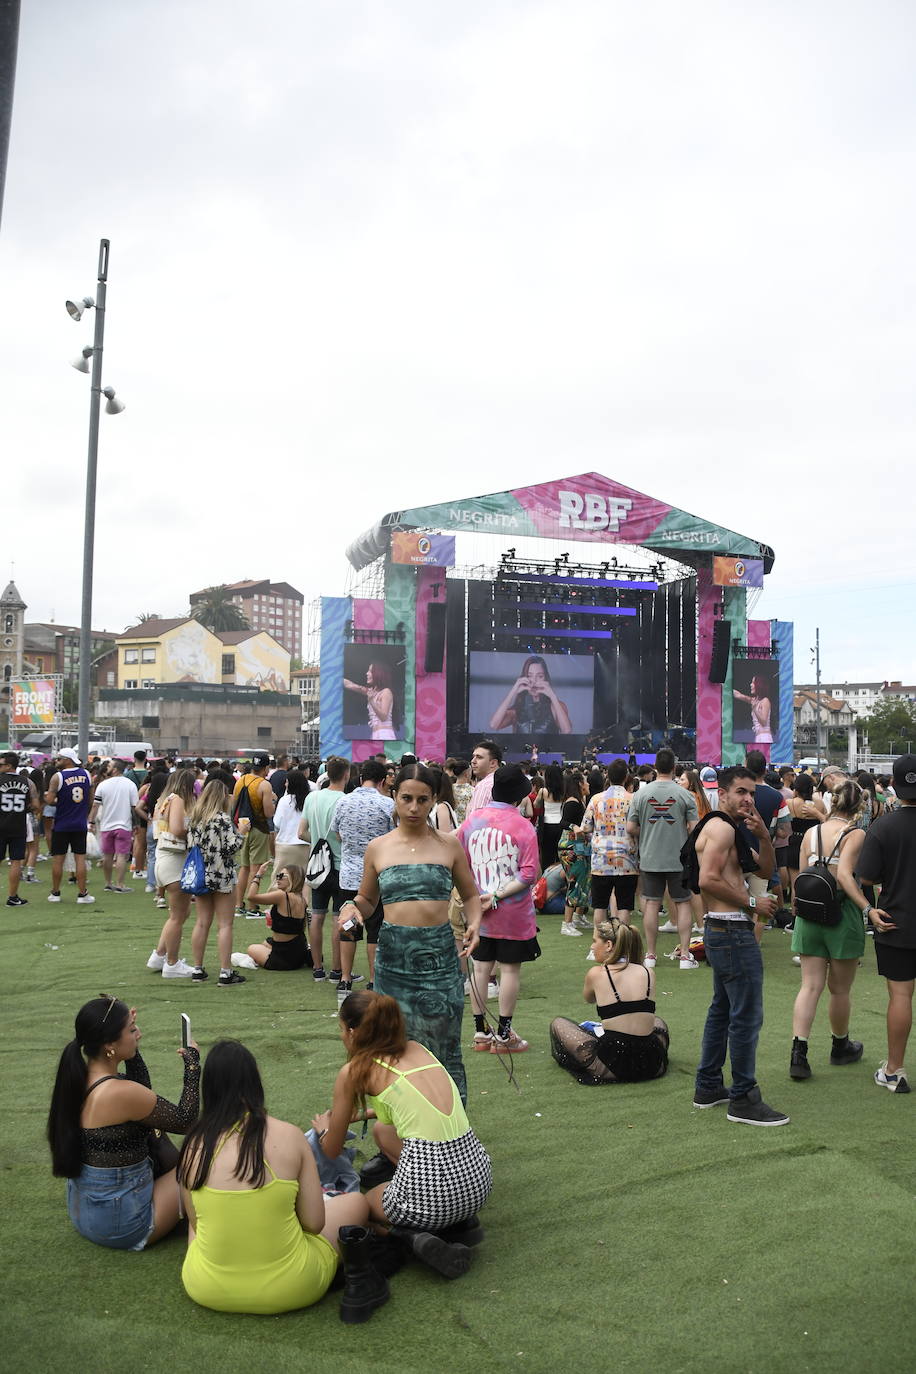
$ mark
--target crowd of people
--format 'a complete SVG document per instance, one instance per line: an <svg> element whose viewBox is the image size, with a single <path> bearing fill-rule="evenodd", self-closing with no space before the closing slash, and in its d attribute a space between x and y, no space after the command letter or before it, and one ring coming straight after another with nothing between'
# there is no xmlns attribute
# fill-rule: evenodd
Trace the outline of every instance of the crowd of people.
<svg viewBox="0 0 916 1374"><path fill-rule="evenodd" d="M526 965L539 958L538 917L554 911L564 937L591 933L582 990L590 1020L556 1016L548 1029L553 1058L580 1083L592 1086L650 1081L667 1073L671 1028L655 1013L659 931L678 933L677 973L695 976L704 961L712 972L711 998L698 1055L692 1104L700 1110L724 1104L733 1123L779 1127L790 1118L762 1100L755 1059L763 1017L762 930L791 927L792 955L801 967L787 1068L793 1080L810 1077L809 1040L820 996L827 988L832 1066L856 1064L865 1050L850 1034L851 990L870 935L888 992L887 1051L874 1082L897 1093L910 1091L904 1063L916 975L916 756L898 758L891 777L772 770L762 751L751 749L744 765L694 768L663 748L651 767L613 760L607 768L504 763L498 743L482 739L467 759L424 764L411 757L313 762L257 755L242 767L200 760L146 767L142 758L89 771L66 749L38 781L10 754L0 761L0 792L22 796L22 842L10 838L11 805L0 812L14 898L27 848L47 821L54 901L69 853L79 900L90 900L86 839L96 824L105 891L122 898L128 863L167 916L147 967L164 977L206 982L205 953L215 918L220 985L242 984L247 970L303 972L317 983L335 983L345 1057L329 1110L314 1117L312 1134L268 1116L256 1063L244 1045L222 1042L207 1056L199 1104L200 1057L192 1043L184 1052L185 1085L176 1106L153 1094L138 1048L137 1012L115 998L96 998L81 1009L59 1069L48 1127L55 1173L67 1178L69 1215L82 1235L115 1248L141 1249L175 1227L180 1209L190 1222L184 1284L196 1302L235 1311L280 1311L318 1301L344 1263L343 1320L364 1321L387 1298L390 1254L379 1254L379 1236L452 1279L465 1271L481 1233L476 1215L491 1189L490 1160L469 1122L461 1027L466 997L475 1023L470 1051L509 1056L530 1049L514 1025ZM323 1188L355 1120L373 1120L378 1154L361 1171L364 1195ZM233 953L234 918L266 914L270 936ZM193 890L185 879L192 850L200 856L204 884ZM253 1278L235 1264L241 1236L251 1241ZM194 909L190 961L181 957L183 927ZM186 1135L180 1158L168 1158L168 1132ZM355 967L365 942L365 974Z"/></svg>

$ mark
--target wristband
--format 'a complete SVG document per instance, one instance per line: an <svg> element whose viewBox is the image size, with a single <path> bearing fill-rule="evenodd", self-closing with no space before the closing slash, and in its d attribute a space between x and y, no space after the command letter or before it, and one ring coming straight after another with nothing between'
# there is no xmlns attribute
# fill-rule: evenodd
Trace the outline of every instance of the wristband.
<svg viewBox="0 0 916 1374"><path fill-rule="evenodd" d="M868 919L874 909L872 905L867 905L862 911L863 918Z"/></svg>

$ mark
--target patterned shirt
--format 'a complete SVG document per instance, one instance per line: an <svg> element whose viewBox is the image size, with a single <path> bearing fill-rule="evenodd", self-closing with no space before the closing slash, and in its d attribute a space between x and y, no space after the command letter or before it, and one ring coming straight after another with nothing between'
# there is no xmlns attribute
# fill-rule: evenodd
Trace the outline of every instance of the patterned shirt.
<svg viewBox="0 0 916 1374"><path fill-rule="evenodd" d="M394 828L394 801L383 795L373 786L362 785L340 801L333 819L334 831L339 838L341 855L339 883L343 890L358 890L362 880L365 849L372 840Z"/></svg>
<svg viewBox="0 0 916 1374"><path fill-rule="evenodd" d="M591 873L599 875L632 875L638 872L636 840L626 832L626 823L631 797L622 786L611 786L606 791L591 797L582 824L583 831L591 835Z"/></svg>

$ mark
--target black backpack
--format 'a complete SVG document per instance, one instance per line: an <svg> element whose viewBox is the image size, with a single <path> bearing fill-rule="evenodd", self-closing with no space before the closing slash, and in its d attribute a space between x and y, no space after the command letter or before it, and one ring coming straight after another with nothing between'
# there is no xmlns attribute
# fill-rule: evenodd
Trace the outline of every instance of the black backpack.
<svg viewBox="0 0 916 1374"><path fill-rule="evenodd" d="M827 927L837 926L841 921L843 893L830 866L830 861L836 857L843 840L856 827L850 827L843 831L827 859L823 855L821 825L817 825L817 849L818 857L815 863L800 872L796 878L794 892L794 907L795 915L815 924Z"/></svg>

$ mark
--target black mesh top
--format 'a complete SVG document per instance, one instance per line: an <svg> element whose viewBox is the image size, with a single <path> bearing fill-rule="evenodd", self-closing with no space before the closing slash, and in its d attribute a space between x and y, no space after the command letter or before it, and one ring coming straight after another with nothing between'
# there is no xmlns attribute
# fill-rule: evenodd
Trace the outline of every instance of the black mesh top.
<svg viewBox="0 0 916 1374"><path fill-rule="evenodd" d="M196 1049L185 1050L183 1091L177 1106L157 1095L155 1109L141 1122L127 1122L95 1128L82 1128L82 1164L94 1167L125 1167L141 1162L147 1155L151 1128L183 1135L197 1119L199 1108L200 1057ZM126 1065L125 1075L117 1075L151 1088L148 1070L139 1052Z"/></svg>

